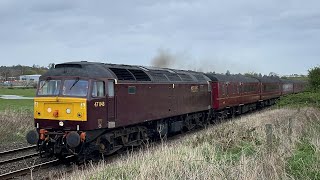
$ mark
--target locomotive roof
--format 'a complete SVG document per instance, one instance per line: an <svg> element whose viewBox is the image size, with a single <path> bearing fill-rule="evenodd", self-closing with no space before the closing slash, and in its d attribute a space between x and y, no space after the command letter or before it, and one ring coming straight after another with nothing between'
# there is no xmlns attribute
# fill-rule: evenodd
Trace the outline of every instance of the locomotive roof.
<svg viewBox="0 0 320 180"><path fill-rule="evenodd" d="M100 77L109 78L113 78L119 81L132 82L173 82L177 83L180 82L184 82L197 83L210 81L210 79L203 74L205 73L191 71L179 70L172 69L166 68L161 68L142 66L115 64L92 62L81 61L79 62L69 62L55 65L54 69L51 69L40 78L43 79L49 76L75 76L93 78L102 78Z"/></svg>
<svg viewBox="0 0 320 180"><path fill-rule="evenodd" d="M260 82L257 79L250 77L239 74L237 75L229 75L219 74L207 73L206 76L208 76L212 81L219 82L240 82L251 83Z"/></svg>

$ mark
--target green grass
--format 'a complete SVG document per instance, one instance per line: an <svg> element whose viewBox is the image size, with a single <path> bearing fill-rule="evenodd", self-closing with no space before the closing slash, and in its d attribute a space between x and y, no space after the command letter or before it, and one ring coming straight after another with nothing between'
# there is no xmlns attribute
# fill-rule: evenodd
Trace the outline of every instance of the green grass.
<svg viewBox="0 0 320 180"><path fill-rule="evenodd" d="M33 109L33 100L31 99L1 99L0 97L0 111L7 110L25 110L32 111ZM27 97L34 97L36 92L36 89L17 88L12 88L14 89L8 88L0 88L0 95L15 95Z"/></svg>
<svg viewBox="0 0 320 180"><path fill-rule="evenodd" d="M316 151L316 147L307 141L305 140L297 144L297 148L294 152L292 156L287 160L287 164L286 171L296 179L320 179L320 152Z"/></svg>
<svg viewBox="0 0 320 180"><path fill-rule="evenodd" d="M20 88L12 88L14 89L8 88L0 88L0 95L15 95L27 97L34 97L36 92L36 89L32 89Z"/></svg>
<svg viewBox="0 0 320 180"><path fill-rule="evenodd" d="M0 99L0 111L7 110L20 110L25 111L23 110L32 111L33 109L33 99Z"/></svg>

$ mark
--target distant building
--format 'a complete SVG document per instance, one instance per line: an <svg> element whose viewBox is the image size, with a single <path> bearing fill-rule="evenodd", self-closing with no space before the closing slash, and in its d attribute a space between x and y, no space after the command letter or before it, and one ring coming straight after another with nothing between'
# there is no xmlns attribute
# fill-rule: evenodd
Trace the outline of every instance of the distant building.
<svg viewBox="0 0 320 180"><path fill-rule="evenodd" d="M34 75L23 75L19 76L19 78L21 81L32 82L30 81L37 82L39 81L39 78L41 75L36 74Z"/></svg>
<svg viewBox="0 0 320 180"><path fill-rule="evenodd" d="M8 82L9 81L13 81L17 80L17 77L7 77Z"/></svg>

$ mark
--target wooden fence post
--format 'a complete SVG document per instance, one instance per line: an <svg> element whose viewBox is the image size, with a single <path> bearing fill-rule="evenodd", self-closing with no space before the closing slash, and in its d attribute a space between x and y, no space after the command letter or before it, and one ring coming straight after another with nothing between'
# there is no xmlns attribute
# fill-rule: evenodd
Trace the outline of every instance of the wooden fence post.
<svg viewBox="0 0 320 180"><path fill-rule="evenodd" d="M272 129L272 124L266 124L265 127L266 137L267 143L267 147L268 153L271 153L272 149L272 141L273 137L272 139L273 134Z"/></svg>
<svg viewBox="0 0 320 180"><path fill-rule="evenodd" d="M292 131L293 126L293 122L291 117L290 116L289 121L288 133L290 144L292 142L292 138L293 130Z"/></svg>

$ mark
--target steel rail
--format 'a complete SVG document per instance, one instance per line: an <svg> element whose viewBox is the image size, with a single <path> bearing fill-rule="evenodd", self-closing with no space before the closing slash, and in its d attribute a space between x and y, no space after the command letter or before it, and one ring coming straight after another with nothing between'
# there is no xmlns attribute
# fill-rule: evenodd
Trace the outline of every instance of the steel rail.
<svg viewBox="0 0 320 180"><path fill-rule="evenodd" d="M28 159L39 155L39 154L37 151L36 153L30 154L23 156L18 157L5 160L1 161L0 160L0 165L8 163L15 162L21 160Z"/></svg>
<svg viewBox="0 0 320 180"><path fill-rule="evenodd" d="M57 159L53 160L46 162L35 165L28 167L24 168L14 171L3 174L0 175L0 179L4 179L4 180L13 178L29 174L32 172L38 171L40 168L41 166L42 168L51 167L55 162L56 164L59 160L60 159Z"/></svg>
<svg viewBox="0 0 320 180"><path fill-rule="evenodd" d="M40 170L40 168L48 168L54 166L52 165L57 165L61 163L60 159L55 159L50 161L49 161L35 165L29 167L23 168L19 170L14 171L3 174L0 175L0 179L3 180L15 178L21 176L27 175L35 172ZM74 157L74 155L71 155L66 157L64 158L67 159Z"/></svg>
<svg viewBox="0 0 320 180"><path fill-rule="evenodd" d="M5 151L1 152L0 151L0 156L2 156L13 153L21 151L23 151L35 148L38 146L36 145L31 145L33 146L29 146L15 149Z"/></svg>

